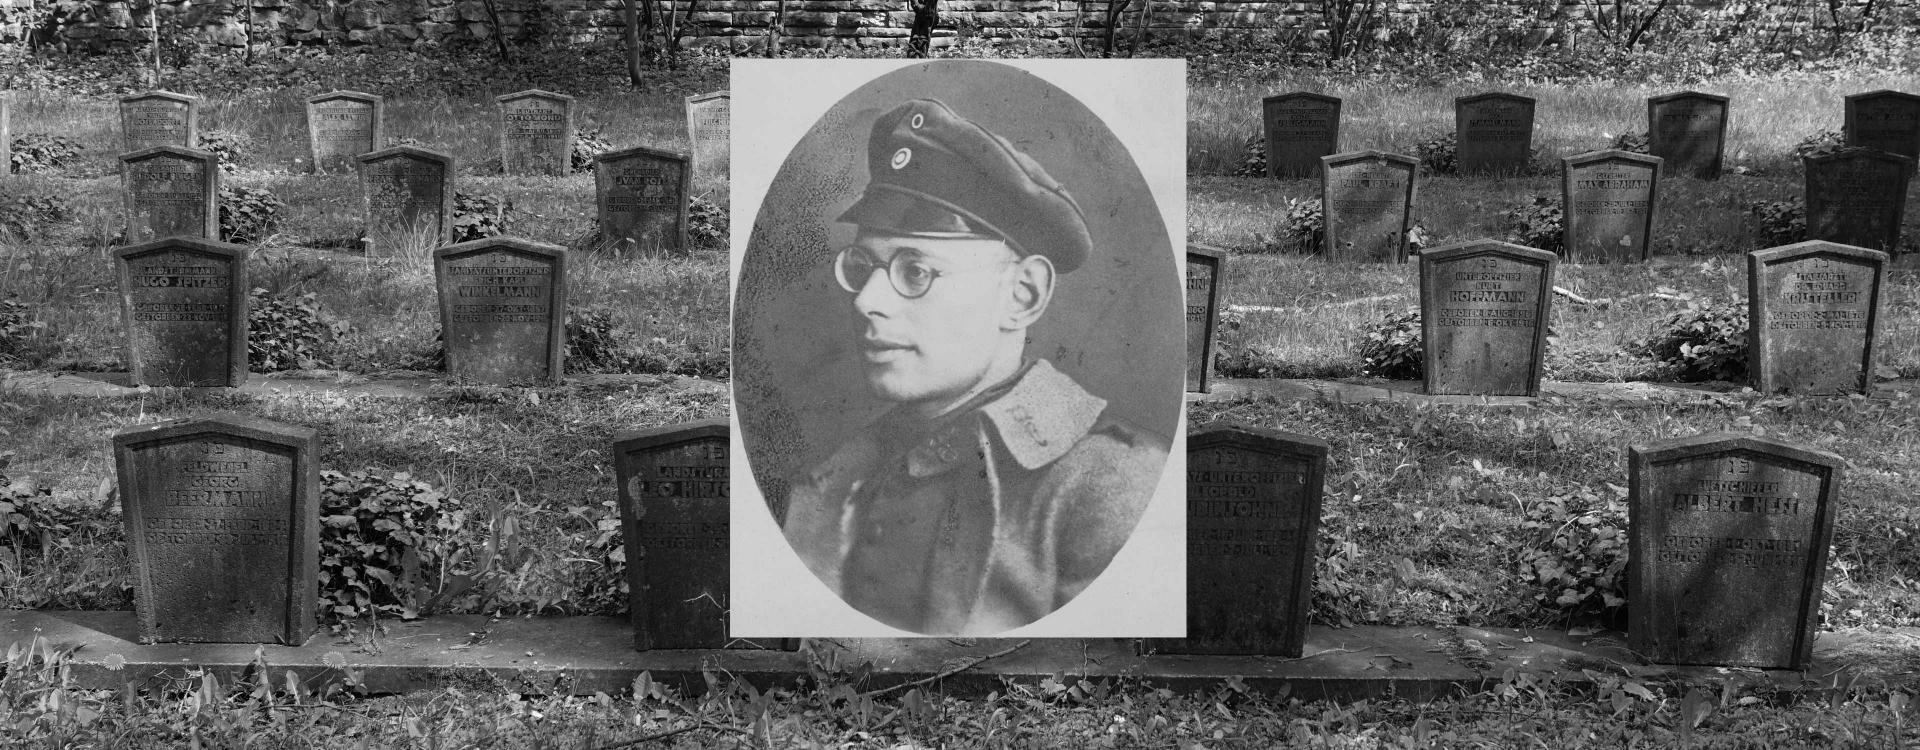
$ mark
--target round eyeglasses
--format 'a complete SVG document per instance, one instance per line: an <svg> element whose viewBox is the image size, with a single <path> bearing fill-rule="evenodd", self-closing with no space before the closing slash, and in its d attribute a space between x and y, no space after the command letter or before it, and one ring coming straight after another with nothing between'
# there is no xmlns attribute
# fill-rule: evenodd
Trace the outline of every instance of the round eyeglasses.
<svg viewBox="0 0 1920 750"><path fill-rule="evenodd" d="M937 269L926 263L919 252L909 249L898 250L885 264L875 261L865 248L851 246L841 250L835 258L834 267L837 282L847 291L858 295L876 270L885 268L887 279L902 298L917 298L927 294L935 278L998 268L1017 261L1001 261L976 267L954 270Z"/></svg>

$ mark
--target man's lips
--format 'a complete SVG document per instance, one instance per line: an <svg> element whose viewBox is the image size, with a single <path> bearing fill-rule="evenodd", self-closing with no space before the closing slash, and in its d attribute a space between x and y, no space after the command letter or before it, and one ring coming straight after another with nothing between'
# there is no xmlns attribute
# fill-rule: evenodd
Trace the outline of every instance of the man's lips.
<svg viewBox="0 0 1920 750"><path fill-rule="evenodd" d="M879 362L891 359L913 349L912 345L902 342L883 338L865 337L860 340L860 349L865 359L871 362Z"/></svg>

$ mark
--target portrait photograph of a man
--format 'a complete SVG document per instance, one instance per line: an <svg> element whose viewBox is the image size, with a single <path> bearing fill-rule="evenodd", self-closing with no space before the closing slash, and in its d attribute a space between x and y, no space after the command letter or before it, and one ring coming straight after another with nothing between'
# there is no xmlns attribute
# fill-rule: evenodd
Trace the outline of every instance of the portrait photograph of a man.
<svg viewBox="0 0 1920 750"><path fill-rule="evenodd" d="M1180 276L1162 193L1166 154L1182 154L1177 128L1170 142L1121 139L1088 105L1034 71L997 63L949 61L890 67L807 121L779 123L801 134L767 184L737 264L734 319L736 454L732 632L737 636L998 635L1036 626L1056 635L1138 635L1178 632L1177 598L1181 538L1178 457L1173 452L1184 388L1184 324ZM1153 75L1151 63L1127 63L1145 74L1083 63L1059 72L1107 106L1150 99L1130 88L1171 81L1163 100L1179 127L1180 75ZM749 140L753 121L748 108L736 110L735 138ZM761 71L773 77L823 73L790 63ZM753 88L735 68L736 108Z"/></svg>

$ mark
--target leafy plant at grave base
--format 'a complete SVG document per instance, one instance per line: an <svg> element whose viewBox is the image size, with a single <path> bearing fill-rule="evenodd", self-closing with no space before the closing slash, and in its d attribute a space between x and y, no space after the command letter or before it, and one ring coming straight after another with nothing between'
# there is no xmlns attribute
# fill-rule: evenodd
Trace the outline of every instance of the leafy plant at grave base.
<svg viewBox="0 0 1920 750"><path fill-rule="evenodd" d="M1276 230L1276 242L1282 247L1307 255L1317 255L1323 252L1325 223L1322 200L1318 198L1288 198L1282 208L1282 215Z"/></svg>
<svg viewBox="0 0 1920 750"><path fill-rule="evenodd" d="M1600 619L1605 626L1620 627L1627 603L1624 576L1628 558L1626 489L1609 483L1600 490L1585 487L1573 494L1547 497L1527 507L1522 527L1540 533L1537 544L1521 552L1518 573L1541 589L1534 597L1544 612L1554 612L1568 620Z"/></svg>
<svg viewBox="0 0 1920 750"><path fill-rule="evenodd" d="M214 155L221 171L230 174L238 172L240 162L250 156L254 143L252 137L242 132L223 130L212 130L200 135L198 148Z"/></svg>
<svg viewBox="0 0 1920 750"><path fill-rule="evenodd" d="M1747 377L1747 303L1744 298L1736 297L1724 302L1689 300L1686 308L1674 314L1647 337L1634 341L1629 347L1633 352L1650 357L1670 371L1675 379L1684 382L1721 381L1741 382Z"/></svg>
<svg viewBox="0 0 1920 750"><path fill-rule="evenodd" d="M1410 148L1411 154L1420 160L1424 169L1431 174L1450 175L1458 173L1456 136L1451 131L1416 143Z"/></svg>
<svg viewBox="0 0 1920 750"><path fill-rule="evenodd" d="M1795 156L1802 159L1832 154L1844 149L1844 135L1839 131L1828 129L1824 129L1804 137L1792 149Z"/></svg>
<svg viewBox="0 0 1920 750"><path fill-rule="evenodd" d="M45 329L45 321L37 320L28 304L12 299L0 299L0 362L24 358L31 345L31 339Z"/></svg>
<svg viewBox="0 0 1920 750"><path fill-rule="evenodd" d="M1245 155L1239 167L1233 172L1233 176L1258 177L1267 177L1268 169L1265 134L1257 133L1245 140Z"/></svg>
<svg viewBox="0 0 1920 750"><path fill-rule="evenodd" d="M0 473L0 566L12 586L28 585L11 591L6 598L13 606L70 608L79 607L118 606L124 599L124 580L108 565L74 564L73 558L95 559L101 547L124 545L123 526L117 512L57 500L50 489L24 480L11 481ZM7 454L0 454L0 468L4 468Z"/></svg>
<svg viewBox="0 0 1920 750"><path fill-rule="evenodd" d="M1367 327L1360 337L1356 353L1361 362L1361 375L1396 380L1418 380L1424 378L1424 358L1421 310L1416 306L1399 313L1390 314L1383 320Z"/></svg>
<svg viewBox="0 0 1920 750"><path fill-rule="evenodd" d="M1503 213L1509 224L1507 240L1525 246L1564 255L1564 223L1562 201L1559 197L1535 196L1530 202L1510 208Z"/></svg>
<svg viewBox="0 0 1920 750"><path fill-rule="evenodd" d="M441 566L453 553L452 538L466 527L467 511L454 499L403 472L385 478L367 471L348 473L321 471L320 592L323 618L338 620L383 616L409 619L421 615L429 597L429 575L437 583Z"/></svg>
<svg viewBox="0 0 1920 750"><path fill-rule="evenodd" d="M42 133L23 133L15 136L12 141L10 160L13 174L54 172L77 161L80 154L80 143L74 139L58 135Z"/></svg>
<svg viewBox="0 0 1920 750"><path fill-rule="evenodd" d="M250 290L248 345L249 367L255 373L318 368L327 365L327 352L347 326L346 322L333 320L320 309L313 292L292 296L272 296L263 287Z"/></svg>
<svg viewBox="0 0 1920 750"><path fill-rule="evenodd" d="M689 245L724 248L728 235L729 219L726 211L713 202L702 196L690 196L689 205L687 236Z"/></svg>
<svg viewBox="0 0 1920 750"><path fill-rule="evenodd" d="M1806 216L1804 201L1798 198L1782 201L1760 201L1749 204L1748 209L1758 220L1757 235L1762 247L1772 247L1800 242L1806 238Z"/></svg>
<svg viewBox="0 0 1920 750"><path fill-rule="evenodd" d="M31 241L50 225L67 220L73 213L71 203L63 195L22 193L9 196L0 196L0 239L13 239L19 241Z"/></svg>
<svg viewBox="0 0 1920 750"><path fill-rule="evenodd" d="M592 172L595 167L595 156L612 150L612 144L602 137L599 129L576 131L570 155L570 172L575 173Z"/></svg>
<svg viewBox="0 0 1920 750"><path fill-rule="evenodd" d="M628 372L633 363L634 353L629 344L629 336L608 311L593 309L569 310L565 321L566 337L565 365L568 372Z"/></svg>
<svg viewBox="0 0 1920 750"><path fill-rule="evenodd" d="M1611 149L1626 151L1634 153L1650 154L1650 134L1644 131L1640 132L1624 132L1614 138L1610 145Z"/></svg>
<svg viewBox="0 0 1920 750"><path fill-rule="evenodd" d="M287 206L270 189L233 186L223 186L219 194L219 214L220 236L222 241L243 244L262 242L278 230L278 212Z"/></svg>
<svg viewBox="0 0 1920 750"><path fill-rule="evenodd" d="M505 233L507 221L506 213L510 207L501 196L493 194L470 193L457 190L454 203L453 242L461 242L499 236Z"/></svg>
<svg viewBox="0 0 1920 750"><path fill-rule="evenodd" d="M1281 377L1291 369L1270 347L1250 341L1245 331L1245 313L1231 309L1221 309L1216 320L1214 350L1214 376L1224 378L1268 378Z"/></svg>

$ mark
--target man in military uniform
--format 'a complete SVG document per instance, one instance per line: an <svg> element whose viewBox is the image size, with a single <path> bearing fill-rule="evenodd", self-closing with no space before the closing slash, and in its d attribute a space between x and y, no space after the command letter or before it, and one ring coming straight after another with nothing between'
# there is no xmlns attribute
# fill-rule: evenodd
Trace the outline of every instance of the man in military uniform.
<svg viewBox="0 0 1920 750"><path fill-rule="evenodd" d="M898 405L794 484L782 532L814 574L857 610L893 627L925 634L991 634L1032 623L1073 599L1099 575L1128 538L1157 486L1168 443L1106 414L1107 403L1043 360L1026 358L1026 336L1052 300L1056 275L1081 267L1093 250L1085 216L1072 197L1029 156L935 100L913 100L880 117L873 126L868 149L870 182L861 198L837 219L857 226L856 239L832 258L837 281L852 295L852 335L868 387L878 397Z"/></svg>

